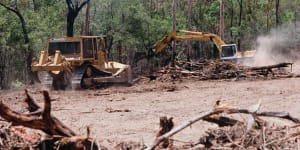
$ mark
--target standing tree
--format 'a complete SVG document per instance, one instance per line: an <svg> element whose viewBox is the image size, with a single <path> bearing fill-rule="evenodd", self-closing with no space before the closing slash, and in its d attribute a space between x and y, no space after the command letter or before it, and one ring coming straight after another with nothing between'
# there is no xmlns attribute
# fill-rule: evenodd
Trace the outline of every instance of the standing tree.
<svg viewBox="0 0 300 150"><path fill-rule="evenodd" d="M280 1L278 0L276 0L275 5L276 19L276 27L278 27L279 23L279 5Z"/></svg>
<svg viewBox="0 0 300 150"><path fill-rule="evenodd" d="M239 15L238 24L239 28L238 37L238 41L237 46L240 51L241 47L241 33L242 23L243 9L243 0L239 0Z"/></svg>
<svg viewBox="0 0 300 150"><path fill-rule="evenodd" d="M221 0L220 3L220 29L219 27L220 31L219 30L220 33L219 34L222 40L224 40L224 0Z"/></svg>
<svg viewBox="0 0 300 150"><path fill-rule="evenodd" d="M192 0L189 0L188 3L188 29L191 30L192 30ZM192 48L191 41L188 41L188 47L187 52L188 50L187 55L187 61L190 61L190 52Z"/></svg>
<svg viewBox="0 0 300 150"><path fill-rule="evenodd" d="M90 19L90 2L87 2L86 13L85 17L84 30L84 35L89 35L90 31L89 27Z"/></svg>
<svg viewBox="0 0 300 150"><path fill-rule="evenodd" d="M176 6L177 8L176 4L176 0L173 0L172 7L172 20L173 18L172 24L172 28L173 32L176 32ZM173 40L172 45L172 67L175 67L175 54L176 46L176 42L177 41Z"/></svg>
<svg viewBox="0 0 300 150"><path fill-rule="evenodd" d="M66 0L67 5L68 5L67 22L67 36L69 37L73 37L74 33L74 23L75 19L78 15L80 11L90 0L87 0L83 2L80 4L79 0L74 0L74 2L71 0Z"/></svg>
<svg viewBox="0 0 300 150"><path fill-rule="evenodd" d="M17 4L18 0L13 0L12 3L12 5L7 5L2 2L0 2L0 5L7 9L7 10L12 12L16 14L19 19L21 24L22 30L24 41L25 44L28 44L28 47L26 49L26 67L29 74L30 81L32 84L34 79L34 75L31 70L31 64L33 55L33 51L29 44L29 38L27 29L26 22L23 16L20 12Z"/></svg>

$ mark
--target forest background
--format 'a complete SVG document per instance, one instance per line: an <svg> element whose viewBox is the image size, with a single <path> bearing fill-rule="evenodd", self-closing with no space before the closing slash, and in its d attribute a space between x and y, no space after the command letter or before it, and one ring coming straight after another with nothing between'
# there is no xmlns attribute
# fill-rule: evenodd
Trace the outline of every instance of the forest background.
<svg viewBox="0 0 300 150"><path fill-rule="evenodd" d="M284 41L288 41L292 43L285 46L284 53L299 52L300 42L300 31L299 16L300 0L294 0L203 0L176 0L176 20L177 30L182 29L220 34L220 7L223 1L224 7L224 41L227 43L236 43L239 49L256 49L258 37L270 34L278 29L286 31L275 35L280 38L285 34L289 34ZM30 65L31 58L34 56L38 57L40 51L45 48L48 38L53 37L65 37L67 34L67 21L68 7L67 2L71 0L0 0L0 89L4 89L29 83L29 76L28 69ZM107 35L108 39L107 43L110 59L133 65L135 63L134 54L145 53L153 44L166 35L172 30L172 0L90 0L89 30L89 34L94 35ZM180 42L177 47L177 54L191 45L191 59L208 58L216 58L218 55L213 45L201 42ZM83 7L74 22L74 36L82 35L84 32L84 23L86 14L85 7ZM72 0L73 4L82 4L85 0Z"/></svg>

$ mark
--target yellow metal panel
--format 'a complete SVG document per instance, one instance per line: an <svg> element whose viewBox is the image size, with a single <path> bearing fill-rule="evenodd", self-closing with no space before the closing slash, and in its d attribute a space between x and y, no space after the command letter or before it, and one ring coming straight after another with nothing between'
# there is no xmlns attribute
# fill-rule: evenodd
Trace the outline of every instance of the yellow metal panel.
<svg viewBox="0 0 300 150"><path fill-rule="evenodd" d="M41 55L39 61L39 65L42 65L46 63L48 57L47 52L43 51L41 51Z"/></svg>
<svg viewBox="0 0 300 150"><path fill-rule="evenodd" d="M54 60L53 64L56 65L60 63L61 63L61 52L57 50L55 54Z"/></svg>
<svg viewBox="0 0 300 150"><path fill-rule="evenodd" d="M59 65L46 65L48 66L42 65L36 65L32 66L32 71L63 71L64 69L64 68L61 64Z"/></svg>

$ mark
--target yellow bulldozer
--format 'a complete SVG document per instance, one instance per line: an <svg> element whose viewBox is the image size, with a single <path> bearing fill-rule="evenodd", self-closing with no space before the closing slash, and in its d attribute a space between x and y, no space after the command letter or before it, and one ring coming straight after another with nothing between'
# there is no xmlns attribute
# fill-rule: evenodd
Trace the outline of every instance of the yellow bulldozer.
<svg viewBox="0 0 300 150"><path fill-rule="evenodd" d="M79 88L88 88L96 86L100 86L104 84L117 83L131 83L132 79L131 66L112 61L108 61L107 57L106 40L106 36L80 36L78 37L52 38L48 39L48 45L46 50L41 51L41 54L39 60L33 59L31 68L40 82L47 85L52 84L53 90L61 90Z"/></svg>

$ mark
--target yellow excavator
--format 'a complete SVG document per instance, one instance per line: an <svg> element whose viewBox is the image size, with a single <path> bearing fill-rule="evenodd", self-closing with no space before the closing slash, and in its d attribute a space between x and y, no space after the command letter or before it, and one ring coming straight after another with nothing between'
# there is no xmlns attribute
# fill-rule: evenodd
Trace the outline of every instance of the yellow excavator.
<svg viewBox="0 0 300 150"><path fill-rule="evenodd" d="M33 59L31 68L40 82L47 85L52 84L53 89L58 90L63 90L71 88L89 88L95 86L100 86L104 84L115 83L131 83L131 66L107 60L106 40L106 36L80 36L78 37L52 38L48 39L48 45L46 50L41 51L41 54L39 60Z"/></svg>
<svg viewBox="0 0 300 150"><path fill-rule="evenodd" d="M240 59L249 58L254 57L256 50L240 51L237 50L237 48L236 44L225 44L225 43L218 35L211 33L197 32L182 30L178 32L182 35L177 35L177 32L171 32L166 36L163 39L159 40L156 44L152 46L149 52L150 56L156 55L160 53L163 50L173 41L180 41L191 40L198 41L213 42L216 46L219 52L221 61L222 60L226 60L237 61Z"/></svg>

